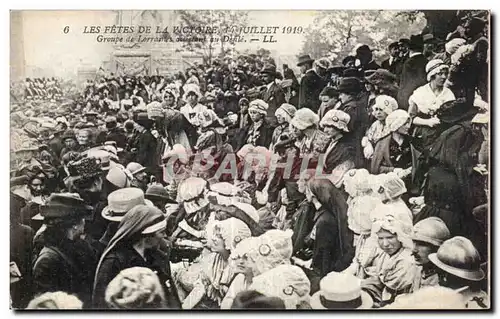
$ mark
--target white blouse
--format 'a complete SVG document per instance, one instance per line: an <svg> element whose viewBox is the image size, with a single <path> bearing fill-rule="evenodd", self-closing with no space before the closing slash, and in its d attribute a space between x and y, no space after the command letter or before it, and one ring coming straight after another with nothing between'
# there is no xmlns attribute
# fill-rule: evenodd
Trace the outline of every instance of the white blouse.
<svg viewBox="0 0 500 319"><path fill-rule="evenodd" d="M429 83L416 89L410 97L409 102L410 106L414 103L418 108L417 114L420 112L425 114L432 115L445 103L456 99L452 91L448 88L444 87L442 91L439 95L435 95L431 88Z"/></svg>

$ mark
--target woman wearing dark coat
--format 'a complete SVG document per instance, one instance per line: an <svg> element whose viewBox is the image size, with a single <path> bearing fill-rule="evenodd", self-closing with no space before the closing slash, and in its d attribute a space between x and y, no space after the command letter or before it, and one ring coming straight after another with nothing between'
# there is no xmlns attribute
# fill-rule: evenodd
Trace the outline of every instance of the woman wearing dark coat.
<svg viewBox="0 0 500 319"><path fill-rule="evenodd" d="M258 99L251 102L248 110L251 121L240 133L239 141L237 149L238 150L246 144L250 144L254 146L262 146L268 148L271 142L273 130L267 122L265 118L267 114L268 104L262 100Z"/></svg>
<svg viewBox="0 0 500 319"><path fill-rule="evenodd" d="M84 217L91 212L91 207L87 206L78 195L60 194L52 194L47 203L42 209L42 213L46 227L43 233L43 246L34 263L33 270L33 291L35 295L47 292L63 291L77 296L83 303L85 308L90 306L95 267L97 260L94 251L88 243L81 238L84 231Z"/></svg>
<svg viewBox="0 0 500 319"><path fill-rule="evenodd" d="M478 236L477 224L472 214L473 208L485 203L487 199L483 189L484 181L481 176L472 169L478 163L477 156L482 140L478 133L471 128L471 119L477 111L473 109L464 101L457 101L443 104L437 116L442 124L440 125L442 132L433 144L424 160L424 167L428 169L427 179L423 186L426 206L415 217L414 222L433 216L441 218L447 225L452 235L460 235L471 239L479 250L483 250L485 244Z"/></svg>
<svg viewBox="0 0 500 319"><path fill-rule="evenodd" d="M347 224L347 204L344 194L339 190L327 178L313 178L308 183L306 190L306 196L307 200L313 203L316 209L314 217L314 226L313 230L314 236L313 254L311 267L318 277L321 278L333 271L340 272L347 268L350 264L354 256L353 235Z"/></svg>
<svg viewBox="0 0 500 319"><path fill-rule="evenodd" d="M109 308L105 301L105 294L108 284L124 269L135 267L144 267L154 270L157 274L164 290L167 301L168 308L175 309L180 309L180 302L174 284L171 277L169 263L169 255L159 250L165 235L166 221L163 213L157 208L144 205L137 205L125 215L119 225L116 233L108 244L101 258L97 267L92 298L93 307L98 308Z"/></svg>

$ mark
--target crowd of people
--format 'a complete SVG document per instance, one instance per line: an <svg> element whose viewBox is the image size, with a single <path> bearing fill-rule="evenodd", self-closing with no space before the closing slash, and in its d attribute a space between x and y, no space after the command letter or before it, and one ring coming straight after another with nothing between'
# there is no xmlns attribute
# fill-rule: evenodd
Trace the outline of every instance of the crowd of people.
<svg viewBox="0 0 500 319"><path fill-rule="evenodd" d="M368 45L360 45L354 55L345 57L339 66L326 58L312 59L308 54L298 57L299 77L285 64L279 73L274 58L252 54L215 60L209 65L197 65L171 76L109 74L87 82L78 96L67 96L56 79L26 79L24 95L11 104L11 169L10 244L11 306L17 309L397 309L474 309L490 307L488 268L488 172L489 168L488 39L484 32L487 21L472 16L440 46L431 34L412 35L389 45L390 57L378 65Z"/></svg>

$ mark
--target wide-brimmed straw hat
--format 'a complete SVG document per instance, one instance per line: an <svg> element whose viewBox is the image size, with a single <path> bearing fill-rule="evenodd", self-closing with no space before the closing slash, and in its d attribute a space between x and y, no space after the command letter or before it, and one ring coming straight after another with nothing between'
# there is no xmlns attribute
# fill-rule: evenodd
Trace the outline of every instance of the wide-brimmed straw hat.
<svg viewBox="0 0 500 319"><path fill-rule="evenodd" d="M117 190L108 195L108 205L102 210L101 214L104 219L115 222L120 222L126 213L131 209L137 205L144 204L152 206L152 203L148 200L145 199L144 192L138 188L134 188L130 187Z"/></svg>
<svg viewBox="0 0 500 319"><path fill-rule="evenodd" d="M314 309L368 309L373 307L373 301L369 294L361 289L361 280L353 275L335 272L331 272L320 281L320 290L312 295L310 302L311 307Z"/></svg>

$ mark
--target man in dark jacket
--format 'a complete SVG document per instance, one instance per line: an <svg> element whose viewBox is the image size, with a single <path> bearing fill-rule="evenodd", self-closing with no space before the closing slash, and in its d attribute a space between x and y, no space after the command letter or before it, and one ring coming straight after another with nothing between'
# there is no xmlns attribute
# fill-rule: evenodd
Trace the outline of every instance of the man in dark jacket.
<svg viewBox="0 0 500 319"><path fill-rule="evenodd" d="M325 58L320 60L313 65L314 60L309 57L309 55L301 56L297 65L301 67L301 70L304 74L300 82L299 101L299 108L309 108L315 113L317 113L321 103L319 99L320 93L327 84L328 80L325 77L330 65L329 61Z"/></svg>
<svg viewBox="0 0 500 319"><path fill-rule="evenodd" d="M274 128L277 124L275 113L278 108L284 103L286 102L284 93L282 89L275 81L277 72L275 66L269 64L265 66L261 72L262 78L266 86L265 92L263 89L261 97L269 106L267 110L266 121L270 126Z"/></svg>
<svg viewBox="0 0 500 319"><path fill-rule="evenodd" d="M361 68L365 71L370 70L376 70L381 67L373 60L373 56L372 51L367 45L361 45L356 51L356 58L359 59L359 60L361 64Z"/></svg>
<svg viewBox="0 0 500 319"><path fill-rule="evenodd" d="M155 174L157 169L155 154L156 150L157 143L156 138L152 135L151 131L153 124L152 120L148 119L147 113L139 113L137 116L136 123L141 126L141 131L137 138L135 147L137 150L135 157L135 162L139 163L145 167L150 174Z"/></svg>
<svg viewBox="0 0 500 319"><path fill-rule="evenodd" d="M409 105L408 99L413 93L414 90L427 83L425 67L428 61L422 53L423 47L423 40L421 35L414 35L411 36L409 48L410 52L409 57L404 64L400 78L398 96L397 100L400 109L408 110Z"/></svg>
<svg viewBox="0 0 500 319"><path fill-rule="evenodd" d="M362 88L360 80L358 78L350 77L341 79L338 88L341 105L337 108L350 116L350 120L347 126L349 133L345 134L345 141L353 147L355 155L354 160L356 168L364 168L364 160L363 149L361 146L361 141L369 125L369 119L366 108L366 100L362 98Z"/></svg>
<svg viewBox="0 0 500 319"><path fill-rule="evenodd" d="M290 89L289 87L290 96L288 102L288 103L294 105L296 108L299 102L299 92L300 86L296 77L292 69L289 68L287 64L283 64L283 76L285 80L292 80L292 83Z"/></svg>
<svg viewBox="0 0 500 319"><path fill-rule="evenodd" d="M125 148L127 144L127 138L124 131L117 127L117 121L116 117L112 116L108 116L105 120L107 132L102 131L96 139L96 143L100 145L107 141L112 141L116 142L116 146L120 148Z"/></svg>
<svg viewBox="0 0 500 319"><path fill-rule="evenodd" d="M390 57L382 62L381 68L385 69L398 76L401 72L402 70L403 62L399 57L399 44L398 42L394 42L389 45L389 47Z"/></svg>

